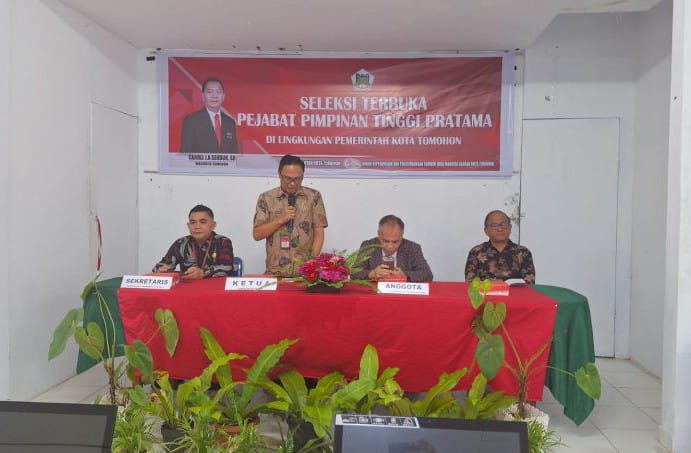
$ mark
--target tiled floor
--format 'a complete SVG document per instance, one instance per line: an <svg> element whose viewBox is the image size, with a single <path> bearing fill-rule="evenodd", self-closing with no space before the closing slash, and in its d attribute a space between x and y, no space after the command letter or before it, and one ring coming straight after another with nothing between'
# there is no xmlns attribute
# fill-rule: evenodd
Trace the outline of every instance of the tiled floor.
<svg viewBox="0 0 691 453"><path fill-rule="evenodd" d="M614 359L598 359L597 364L602 377L603 391L601 400L597 402L594 411L581 426L577 426L563 415L561 406L552 398L550 393L546 389L544 402L539 403L539 407L550 415L550 428L555 430L566 446L553 450L559 453L664 453L664 449L657 440L661 411L661 385L660 380L642 370L629 361ZM106 380L102 368L94 368L87 372L73 378L36 397L34 401L63 402L93 402L97 394L103 391L103 384Z"/></svg>
<svg viewBox="0 0 691 453"><path fill-rule="evenodd" d="M550 393L546 389L544 401L538 406L550 414L550 428L555 430L566 446L557 448L554 452L585 453L650 453L666 451L657 440L661 414L661 384L659 379L643 371L630 361L614 359L597 359L597 363L602 379L602 396L591 415L582 425L578 426L563 415L561 406L552 398Z"/></svg>

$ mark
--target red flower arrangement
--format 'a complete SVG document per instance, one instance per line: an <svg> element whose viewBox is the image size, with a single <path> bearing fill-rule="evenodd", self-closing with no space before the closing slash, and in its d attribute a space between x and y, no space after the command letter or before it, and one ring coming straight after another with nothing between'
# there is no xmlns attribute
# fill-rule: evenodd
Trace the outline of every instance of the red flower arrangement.
<svg viewBox="0 0 691 453"><path fill-rule="evenodd" d="M337 253L323 253L318 256L297 264L298 275L287 280L299 283L309 287L320 285L336 288L342 288L346 283L350 283L374 287L372 283L368 280L351 279L349 274L361 271L361 263L366 260L372 247L369 246L347 256L343 256L345 251Z"/></svg>
<svg viewBox="0 0 691 453"><path fill-rule="evenodd" d="M339 255L328 253L323 253L318 256L305 262L299 266L298 270L308 283L328 283L338 287L342 286L349 278L350 274L349 269L346 265L346 259Z"/></svg>

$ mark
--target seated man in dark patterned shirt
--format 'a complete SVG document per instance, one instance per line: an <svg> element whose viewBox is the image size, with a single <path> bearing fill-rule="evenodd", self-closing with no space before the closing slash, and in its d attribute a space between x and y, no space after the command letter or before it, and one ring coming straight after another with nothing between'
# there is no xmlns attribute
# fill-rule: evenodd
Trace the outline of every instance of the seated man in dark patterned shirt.
<svg viewBox="0 0 691 453"><path fill-rule="evenodd" d="M153 272L172 272L179 264L182 280L194 280L212 277L223 277L230 276L233 269L233 250L231 240L214 232L216 226L213 211L204 205L197 205L190 211L187 224L190 234L175 241L161 261L154 266Z"/></svg>
<svg viewBox="0 0 691 453"><path fill-rule="evenodd" d="M473 247L468 254L465 270L466 281L472 281L476 276L481 279L504 280L515 278L523 279L527 284L535 284L535 270L531 253L526 247L516 244L509 239L511 232L511 220L503 211L495 210L485 216L484 231L488 237L489 241Z"/></svg>

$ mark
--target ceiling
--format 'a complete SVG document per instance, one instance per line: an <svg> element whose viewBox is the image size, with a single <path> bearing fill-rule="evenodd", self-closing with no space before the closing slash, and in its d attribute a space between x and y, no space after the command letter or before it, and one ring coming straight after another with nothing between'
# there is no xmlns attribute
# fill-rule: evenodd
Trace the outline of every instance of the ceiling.
<svg viewBox="0 0 691 453"><path fill-rule="evenodd" d="M351 0L347 1L321 0L58 0L130 43L137 48L288 51L378 51L503 50L529 47L558 13L615 12L645 11L661 0Z"/></svg>

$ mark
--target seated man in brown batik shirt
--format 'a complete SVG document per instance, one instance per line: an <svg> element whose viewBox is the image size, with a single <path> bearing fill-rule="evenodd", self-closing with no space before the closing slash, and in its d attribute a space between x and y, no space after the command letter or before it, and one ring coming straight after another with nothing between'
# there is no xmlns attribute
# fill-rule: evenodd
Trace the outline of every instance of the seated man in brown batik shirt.
<svg viewBox="0 0 691 453"><path fill-rule="evenodd" d="M527 284L535 284L535 270L531 253L526 247L516 244L509 239L511 232L511 220L503 211L495 210L485 216L484 231L490 240L472 248L469 252L465 268L465 276L467 281L472 281L476 276L481 279L502 280L517 278L523 279Z"/></svg>

